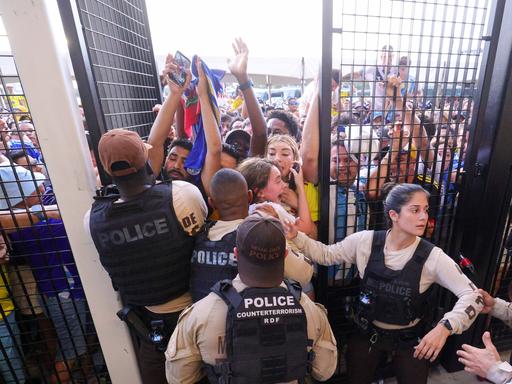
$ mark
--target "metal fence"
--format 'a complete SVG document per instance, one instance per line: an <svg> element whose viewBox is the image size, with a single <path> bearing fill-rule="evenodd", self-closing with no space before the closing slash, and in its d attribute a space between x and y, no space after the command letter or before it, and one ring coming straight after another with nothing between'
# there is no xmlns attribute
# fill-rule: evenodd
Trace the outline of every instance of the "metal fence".
<svg viewBox="0 0 512 384"><path fill-rule="evenodd" d="M143 137L147 136L154 120L153 106L161 101L160 83L155 65L145 4L143 0L130 1L124 0L78 0L74 1L58 0L59 7L67 38L70 43L70 53L84 111L92 141L92 146L97 156L97 144L102 134L114 128L122 128L136 131ZM99 173L103 184L107 185L109 179L98 162Z"/></svg>
<svg viewBox="0 0 512 384"><path fill-rule="evenodd" d="M511 223L512 215L512 208L509 213L506 225L507 229L504 236L503 243L497 264L496 273L491 291L490 292L494 297L498 297L506 301L511 301L512 293L512 271L511 267L512 257L512 227ZM490 330L493 337L496 341L495 343L498 349L502 350L510 348L512 344L512 330L505 324L501 321L495 318L489 317L487 326Z"/></svg>
<svg viewBox="0 0 512 384"><path fill-rule="evenodd" d="M393 184L405 182L419 184L429 192L429 222L424 237L440 247L458 262L460 247L455 235L460 196L464 188L465 161L469 146L474 145L473 131L475 126L474 105L479 96L478 80L481 75L485 42L490 39L485 35L490 22L490 1L336 1L324 1L322 86L323 90L322 134L321 189L322 199L320 228L331 229L319 233L322 240L331 242L338 241L352 233L367 229L386 229L382 203ZM319 295L327 305L331 322L342 351L349 334L353 331L351 305L358 293L359 280L354 269L342 265L319 270ZM432 309L436 316L440 316L451 297L443 293ZM341 360L338 377L332 381L341 380L346 367ZM338 84L330 98L329 93Z"/></svg>
<svg viewBox="0 0 512 384"><path fill-rule="evenodd" d="M38 139L36 126L32 119L28 102L25 96L12 54L5 50L0 57L0 148L0 324L0 381L7 383L39 382L44 383L84 383L93 380L99 383L109 383L107 370L64 226ZM1 47L8 47L8 36L2 31L0 38Z"/></svg>

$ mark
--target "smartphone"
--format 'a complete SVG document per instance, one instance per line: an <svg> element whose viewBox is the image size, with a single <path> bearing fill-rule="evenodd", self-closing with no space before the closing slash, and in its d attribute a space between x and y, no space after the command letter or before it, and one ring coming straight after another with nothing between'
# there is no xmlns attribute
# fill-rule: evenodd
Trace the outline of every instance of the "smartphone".
<svg viewBox="0 0 512 384"><path fill-rule="evenodd" d="M289 180L288 185L289 183L289 188L295 191L297 186L296 185L293 173L290 172L289 176ZM300 170L300 164L296 162L294 162L292 166L293 169L297 172L301 171Z"/></svg>
<svg viewBox="0 0 512 384"><path fill-rule="evenodd" d="M168 78L174 83L181 87L185 86L186 80L186 73L185 69L190 68L191 62L188 58L179 51L176 51L174 57L174 61L178 68L176 71L169 73Z"/></svg>

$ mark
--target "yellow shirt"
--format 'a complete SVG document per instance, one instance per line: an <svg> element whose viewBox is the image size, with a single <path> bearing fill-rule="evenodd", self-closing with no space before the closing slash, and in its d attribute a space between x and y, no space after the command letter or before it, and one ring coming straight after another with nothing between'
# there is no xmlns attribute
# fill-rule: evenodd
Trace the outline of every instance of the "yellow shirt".
<svg viewBox="0 0 512 384"><path fill-rule="evenodd" d="M7 271L4 264L1 266L0 281L0 303L3 312L7 317L14 308L14 305L9 295L9 292L7 288L8 280ZM1 313L0 315L0 319L4 319Z"/></svg>
<svg viewBox="0 0 512 384"><path fill-rule="evenodd" d="M320 220L319 209L319 194L318 187L312 183L306 182L304 185L308 206L310 213L312 221L316 222Z"/></svg>

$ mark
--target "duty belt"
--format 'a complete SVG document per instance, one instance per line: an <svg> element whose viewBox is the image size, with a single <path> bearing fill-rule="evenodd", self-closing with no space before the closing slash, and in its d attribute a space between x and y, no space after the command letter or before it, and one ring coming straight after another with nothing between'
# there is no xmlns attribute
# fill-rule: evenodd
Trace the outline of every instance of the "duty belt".
<svg viewBox="0 0 512 384"><path fill-rule="evenodd" d="M419 344L423 335L425 324L420 320L417 324L412 327L401 329L392 329L394 330L380 328L372 324L368 328L368 330L363 332L370 337L370 351L372 346L378 342L389 343L395 349L404 349L412 347Z"/></svg>

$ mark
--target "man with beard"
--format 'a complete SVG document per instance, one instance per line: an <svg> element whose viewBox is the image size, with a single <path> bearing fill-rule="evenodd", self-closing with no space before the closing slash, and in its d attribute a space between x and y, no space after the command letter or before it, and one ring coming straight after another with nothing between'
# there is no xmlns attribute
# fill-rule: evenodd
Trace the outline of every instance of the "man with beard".
<svg viewBox="0 0 512 384"><path fill-rule="evenodd" d="M190 181L190 174L186 170L184 166L186 160L191 150L193 145L191 141L187 139L180 138L174 140L170 145L169 152L164 165L164 170L165 172L164 179L175 180Z"/></svg>

